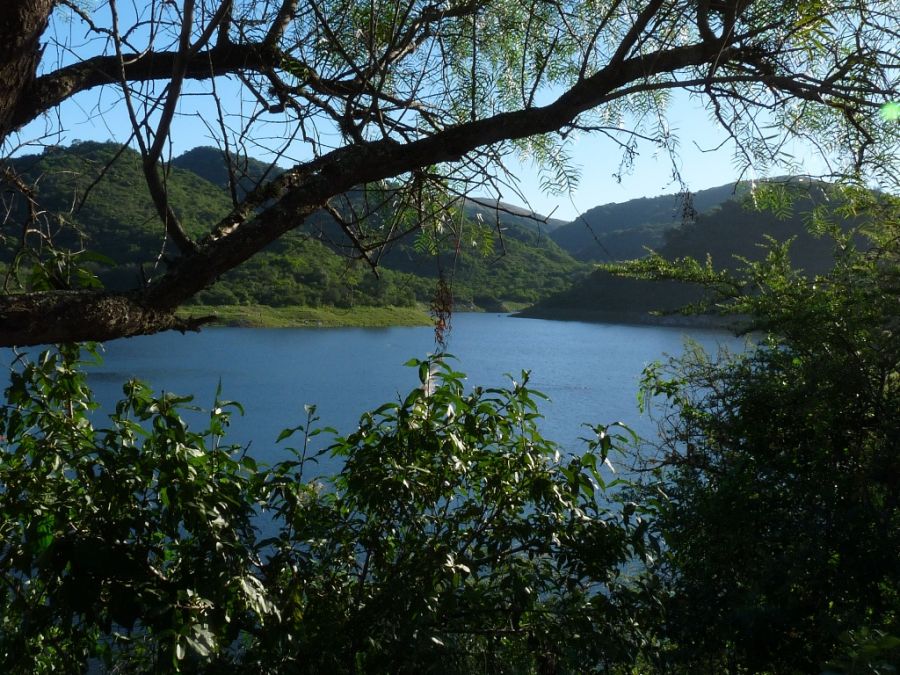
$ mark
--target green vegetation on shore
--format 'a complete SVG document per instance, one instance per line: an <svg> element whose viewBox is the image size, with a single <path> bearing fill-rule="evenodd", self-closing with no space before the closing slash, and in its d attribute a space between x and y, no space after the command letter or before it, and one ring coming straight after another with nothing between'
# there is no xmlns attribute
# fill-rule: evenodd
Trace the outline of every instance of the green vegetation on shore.
<svg viewBox="0 0 900 675"><path fill-rule="evenodd" d="M181 308L178 313L183 316L216 316L211 325L239 327L276 328L317 327L323 328L349 327L423 326L432 323L428 314L422 305L406 307L386 306L382 307L358 306L350 308L293 306L285 307L274 307L263 305L224 305L218 306L192 305Z"/></svg>
<svg viewBox="0 0 900 675"><path fill-rule="evenodd" d="M368 192L359 188L333 201L332 207L370 239L369 261L378 267L377 277L367 262L352 253L355 247L342 226L323 210L303 217L282 237L195 295L194 303L216 309L226 323L276 326L421 324L424 317L415 307L431 302L440 276L452 286L456 306L475 311L505 311L505 307L523 307L564 289L589 271L588 265L576 261L545 234L539 217L519 209L509 213L507 207L470 201L445 206L447 222L437 233L380 245L400 214L382 198L371 205ZM53 244L67 252L70 267L79 267L110 290L121 290L159 278L169 264L171 253L149 197L141 188L144 180L138 153L111 143L79 142L68 147L54 146L39 154L19 157L12 161L20 175L39 180L38 195L50 218L65 224ZM200 238L232 208L223 156L215 148L197 148L172 161L167 182L171 206L192 236ZM16 266L18 277L36 287L30 271L36 261L18 257L16 239L0 239L0 267ZM249 158L239 174L239 192L245 192L266 175L267 166ZM55 278L37 281L53 288L70 287L73 279ZM231 306L256 306L253 311Z"/></svg>

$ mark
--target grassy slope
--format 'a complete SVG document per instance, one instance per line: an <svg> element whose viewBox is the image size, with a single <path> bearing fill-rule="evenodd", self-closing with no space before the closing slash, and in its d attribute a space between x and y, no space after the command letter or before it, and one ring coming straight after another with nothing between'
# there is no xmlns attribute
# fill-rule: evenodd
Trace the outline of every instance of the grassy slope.
<svg viewBox="0 0 900 675"><path fill-rule="evenodd" d="M216 316L211 325L242 327L277 328L320 327L324 328L339 327L425 326L431 323L429 315L422 306L406 307L366 307L362 306L345 309L332 307L271 307L263 305L230 305L214 306L194 305L181 308L178 313L183 316Z"/></svg>

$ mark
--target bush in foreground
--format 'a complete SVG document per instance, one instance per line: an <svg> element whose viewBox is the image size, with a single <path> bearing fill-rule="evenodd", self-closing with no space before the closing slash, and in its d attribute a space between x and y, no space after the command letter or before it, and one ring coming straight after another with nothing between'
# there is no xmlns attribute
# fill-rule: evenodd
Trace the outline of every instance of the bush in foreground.
<svg viewBox="0 0 900 675"><path fill-rule="evenodd" d="M646 371L644 397L663 397L660 452L649 459L650 477L634 499L652 510L652 531L665 542L665 553L658 567L664 620L659 625L663 670L683 672L808 672L896 673L900 658L900 354L900 201L883 196L866 206L875 223L865 228L867 247L857 249L856 238L833 227L836 266L824 275L806 276L789 268L787 246L771 243L767 259L747 266L732 283L691 261L664 269L666 275L706 282L727 292L719 294L720 308L748 317L761 340L757 349L712 360L698 349Z"/></svg>
<svg viewBox="0 0 900 675"><path fill-rule="evenodd" d="M157 395L136 380L125 384L123 398L101 427L76 347L63 347L16 367L0 417L3 437L0 484L0 663L5 673L78 672L92 661L121 672L171 671L226 672L528 672L583 671L634 659L639 634L626 606L617 600L623 565L642 550L642 525L604 506L601 466L614 441L603 428L583 456L566 456L537 432L537 407L526 378L504 389L464 391L461 375L442 362L417 362L424 383L402 401L363 415L357 431L322 450L344 458L344 469L334 478L312 481L303 476L319 438L307 422L281 435L301 441L284 462L263 468L240 448L226 445L225 429L238 404L218 400L204 429L192 430L181 415L190 398Z"/></svg>

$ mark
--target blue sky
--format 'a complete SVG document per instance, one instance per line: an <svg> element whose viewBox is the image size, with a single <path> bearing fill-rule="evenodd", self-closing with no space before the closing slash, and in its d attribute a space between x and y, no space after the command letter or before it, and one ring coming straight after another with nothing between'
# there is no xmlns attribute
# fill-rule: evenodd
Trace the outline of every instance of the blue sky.
<svg viewBox="0 0 900 675"><path fill-rule="evenodd" d="M572 162L579 167L581 175L577 188L572 195L542 194L537 169L530 165L520 166L519 175L531 206L537 212L566 220L574 219L578 214L600 204L680 192L681 187L674 177L675 167L690 190L697 190L720 185L736 180L740 172L735 163L733 146L727 142L725 133L712 122L701 105L682 92L674 97L667 120L671 131L678 140L676 163L674 167L668 153L645 142L638 146L638 153L631 168L623 173L621 168L622 152L612 141L598 136L583 136L571 146Z"/></svg>
<svg viewBox="0 0 900 675"><path fill-rule="evenodd" d="M520 192L528 197L528 206L539 213L568 221L596 205L680 191L681 185L675 180L671 158L649 143L641 144L631 170L621 174L622 151L611 141L601 137L582 136L568 148L573 162L580 170L581 176L576 190L570 195L546 194L541 190L539 172L530 162L507 161L507 167L520 178ZM735 181L740 174L734 159L734 147L727 141L723 131L710 121L707 111L683 91L673 96L667 119L668 126L678 141L677 171L689 189L698 190ZM38 120L23 131L22 139L41 139L48 128L65 129L40 141L67 144L76 139L126 141L131 129L117 89L110 87L84 93L65 103L47 120ZM215 124L215 112L209 96L191 94L201 89L187 85L172 134L172 154L177 155L196 146L216 144L206 123ZM55 54L63 63L99 49L100 43L78 36L77 24L66 20L65 14L56 14L52 29L66 46ZM248 145L249 154L263 160L270 159L266 151L292 132L276 114L271 125L263 126L265 137L256 136ZM216 82L220 94L227 104L237 105L241 95L236 82L221 78ZM510 189L500 196L506 201L522 206L523 200ZM21 152L38 151L39 142L32 148L24 147ZM743 178L752 179L763 177L747 173ZM798 151L801 158L808 154L802 148ZM106 13L100 12L98 18L102 21Z"/></svg>
<svg viewBox="0 0 900 675"><path fill-rule="evenodd" d="M648 143L641 144L631 170L620 174L622 152L611 140L594 136L582 136L569 147L573 164L579 168L581 176L576 190L570 195L546 194L540 189L539 169L529 162L510 161L507 166L520 178L521 192L528 197L529 206L539 213L568 221L596 205L680 191L680 187L673 177L673 166L669 155ZM677 168L689 189L698 190L734 181L740 174L734 160L734 148L725 141L725 133L709 120L707 112L684 93L674 97L667 121L678 142ZM116 104L120 95L112 88L101 93L94 91L77 96L60 107L58 119L65 131L45 140L52 143L68 144L74 140L127 140L130 130L124 107ZM173 156L199 145L213 145L214 141L204 121L212 119L213 114L207 97L186 96L180 104L180 113L172 132ZM37 120L23 131L22 139L38 139L45 131L46 121ZM257 150L249 149L250 155L266 160L266 139L256 138ZM522 201L511 189L501 195L505 201L520 205ZM287 133L287 129L276 123L270 130L275 138ZM745 178L760 177L745 174Z"/></svg>

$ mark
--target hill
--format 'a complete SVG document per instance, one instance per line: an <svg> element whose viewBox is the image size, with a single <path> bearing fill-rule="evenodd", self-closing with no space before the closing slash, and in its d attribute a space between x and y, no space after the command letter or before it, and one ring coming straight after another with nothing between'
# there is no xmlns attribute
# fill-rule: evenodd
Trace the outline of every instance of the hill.
<svg viewBox="0 0 900 675"><path fill-rule="evenodd" d="M617 278L576 261L563 247L577 248L576 255L597 260L599 248L612 260L638 256L651 246L669 258L710 255L719 267L734 266L734 254L754 259L763 254L758 245L767 234L780 240L795 237L794 264L818 272L829 258L830 244L807 234L804 214L824 195L815 189L784 218L746 208L739 196L747 186L725 185L696 193L688 203L672 195L598 206L573 223L564 224L504 203L477 199L463 200L447 214L453 226L429 228L373 251L380 268L376 277L365 261L347 255L354 243L329 213L321 212L198 295L194 302L206 305L259 305L271 307L409 307L430 301L439 275L451 281L458 308L498 311L535 304L524 314L537 317L646 320L649 310L670 310L698 299L697 291L671 282L646 282ZM37 184L39 201L47 210L47 233L71 252L92 251L109 262L93 261L88 266L108 288L124 288L154 276L167 262L166 240L146 192L138 153L111 144L86 142L15 159L15 169ZM230 179L221 153L214 148L196 148L171 161L166 179L173 208L192 234L201 235L231 208ZM356 216L355 229L379 234L414 217L397 210L389 188L374 200L362 189L346 194L334 208L345 216ZM237 190L250 190L257 181L281 170L250 158L238 158L235 176ZM0 242L0 266L11 266L16 250L14 236Z"/></svg>
<svg viewBox="0 0 900 675"><path fill-rule="evenodd" d="M465 209L467 217L471 219L476 219L480 216L482 221L489 223L500 221L507 225L516 224L541 233L550 233L567 224L567 221L545 217L521 207L497 200L491 200L484 198L471 198L466 200Z"/></svg>
<svg viewBox="0 0 900 675"><path fill-rule="evenodd" d="M133 287L136 280L153 276L154 267L164 264L167 253L163 228L145 189L139 189L144 180L139 154L129 150L120 153L118 146L106 143L80 142L67 148L59 146L48 147L42 154L21 156L12 160L14 169L36 187L36 200L45 211L46 236L51 236L56 247L73 251L85 249L109 259L109 265L93 267L106 286L116 289ZM229 204L222 190L190 171L173 167L166 178L172 208L191 234L198 235L228 212ZM8 263L13 253L13 242L7 239L1 258ZM13 211L13 221L21 220L22 211ZM25 207L21 204L15 204L17 210Z"/></svg>
<svg viewBox="0 0 900 675"><path fill-rule="evenodd" d="M402 298L392 291L386 294L396 300L429 302L435 280L442 274L451 278L457 307L502 311L508 306L520 306L565 289L576 279L587 273L588 268L578 264L548 237L547 233L564 223L506 203L481 199L465 199L458 205L460 221L454 217L456 229L435 237L405 237L373 252L386 286L396 286L395 271L413 275L416 279L405 278ZM347 271L345 255L357 255L356 244L328 213L320 212L309 218L300 230L341 256L345 266L340 272L331 269L327 295L329 304L351 305L360 288L366 289L365 295L378 294L378 279L365 279ZM390 187L380 190L353 190L332 205L354 228L357 241L366 240L367 234L376 238L393 227L401 228L397 215L389 206L394 200ZM217 290L200 294L201 302L247 303L247 288L258 298L262 292L258 282L267 275L260 267L279 263L264 256L258 261L250 261L245 270L232 273L242 281L237 288L227 280ZM190 169L224 188L230 183L222 152L214 148L204 147L194 149L173 160L173 165ZM240 176L245 189L251 189L262 177L276 175L280 169L252 159L236 159L235 177ZM289 304L307 304L309 294L297 287L286 292L293 298ZM303 283L307 286L322 276L321 272L304 276ZM352 264L364 273L367 267L358 261ZM264 296L268 305L277 302L273 297Z"/></svg>
<svg viewBox="0 0 900 675"><path fill-rule="evenodd" d="M824 197L828 188L820 184L812 184L803 198L797 199L791 211L780 214L758 210L741 200L726 200L697 217L694 221L671 228L662 234L663 244L657 251L668 260L687 257L703 260L710 256L716 269L734 269L740 265L739 257L752 261L762 259L767 251L763 245L768 235L778 241L793 240L790 252L792 266L813 274L823 272L831 266L833 245L828 238L813 236L807 226L810 212ZM579 320L690 323L705 322L702 318L672 316L654 319L650 312L670 312L701 299L701 290L689 285L671 281L650 281L617 277L603 270L597 270L565 291L546 298L519 314L529 317Z"/></svg>
<svg viewBox="0 0 900 675"><path fill-rule="evenodd" d="M431 300L439 271L452 274L454 290L464 305L497 311L507 302L525 304L565 288L572 279L587 272L533 224L539 216L492 207L498 218L495 226L479 225L475 213L486 206L474 203L463 212L465 233L477 233L472 247L459 236L429 248L414 240L399 241L383 252L377 278L365 262L342 255L350 241L326 213L318 214L195 297L197 303L210 305L323 306L410 306ZM107 143L84 142L14 159L15 169L38 184L38 199L47 212L48 232L53 234L54 244L84 258L81 250L100 255L87 266L107 287L122 288L153 276L168 260L162 227L144 187L140 159L136 152ZM174 211L193 235L200 235L230 210L229 175L220 152L214 148L195 148L172 161L165 179ZM250 158L237 159L237 190L250 190L257 180L280 170ZM0 265L12 266L16 248L13 236L0 242ZM384 210L371 215L373 220L391 218Z"/></svg>
<svg viewBox="0 0 900 675"><path fill-rule="evenodd" d="M221 188L229 190L231 183L235 183L239 196L250 190L262 181L281 175L284 169L276 164L266 163L250 157L232 153L227 160L222 150L209 146L197 146L172 160L172 166L190 171ZM504 226L518 225L535 231L549 233L561 226L566 225L567 221L545 217L521 207L501 201L474 197L465 199L463 208L467 218L490 224L500 221Z"/></svg>
<svg viewBox="0 0 900 675"><path fill-rule="evenodd" d="M646 254L646 248L657 249L664 243L665 233L700 214L746 191L747 185L731 183L685 195L668 195L630 200L626 202L605 204L590 209L577 219L552 231L550 235L553 240L578 260L593 262L604 262L637 258Z"/></svg>
<svg viewBox="0 0 900 675"><path fill-rule="evenodd" d="M284 170L276 165L263 162L248 156L239 154L230 154L227 161L222 151L217 148L209 146L197 146L172 160L171 166L190 171L230 194L231 185L234 185L236 195L239 199L261 182L276 177Z"/></svg>

